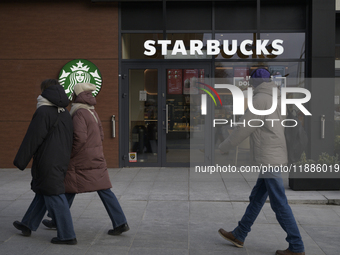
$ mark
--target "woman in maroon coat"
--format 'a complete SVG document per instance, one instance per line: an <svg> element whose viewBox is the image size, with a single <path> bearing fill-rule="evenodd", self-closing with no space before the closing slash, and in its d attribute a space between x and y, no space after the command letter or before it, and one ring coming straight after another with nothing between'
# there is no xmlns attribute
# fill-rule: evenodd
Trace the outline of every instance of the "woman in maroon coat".
<svg viewBox="0 0 340 255"><path fill-rule="evenodd" d="M96 104L96 100L91 91L96 90L96 86L90 83L79 83L74 86L75 99L70 111L73 121L74 130L73 137L73 147L69 167L64 181L66 196L71 207L74 197L78 193L97 191L111 219L114 229L107 231L111 235L118 235L129 230L129 227L121 207L115 195L110 189L112 186L109 177L106 162L104 156L102 143L104 136L102 125L100 120L94 108ZM43 220L43 224L48 227L54 227L54 221Z"/></svg>

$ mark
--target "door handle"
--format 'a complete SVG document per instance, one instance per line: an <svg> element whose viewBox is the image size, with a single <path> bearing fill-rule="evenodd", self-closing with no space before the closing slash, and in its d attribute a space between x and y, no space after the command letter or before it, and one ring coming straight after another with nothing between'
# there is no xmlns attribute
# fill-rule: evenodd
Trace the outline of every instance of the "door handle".
<svg viewBox="0 0 340 255"><path fill-rule="evenodd" d="M168 104L166 104L166 124L165 122L166 126L166 134L168 134Z"/></svg>
<svg viewBox="0 0 340 255"><path fill-rule="evenodd" d="M115 138L116 136L116 128L115 115L112 115L111 119L112 125L112 137Z"/></svg>
<svg viewBox="0 0 340 255"><path fill-rule="evenodd" d="M166 132L167 135L168 133L168 105L167 103L164 109L163 109L165 112L165 122L163 121L164 128L163 126L163 128Z"/></svg>
<svg viewBox="0 0 340 255"><path fill-rule="evenodd" d="M321 138L324 139L325 137L325 115L322 115L321 118Z"/></svg>

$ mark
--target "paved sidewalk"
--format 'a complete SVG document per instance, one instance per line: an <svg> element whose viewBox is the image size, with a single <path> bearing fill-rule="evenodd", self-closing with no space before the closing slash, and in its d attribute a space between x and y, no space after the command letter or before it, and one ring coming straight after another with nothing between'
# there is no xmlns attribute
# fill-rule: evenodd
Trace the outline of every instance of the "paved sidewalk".
<svg viewBox="0 0 340 255"><path fill-rule="evenodd" d="M96 192L77 195L71 209L78 241L77 245L72 246L51 244L50 240L56 236L56 231L47 229L43 225L29 237L24 237L11 224L16 220L21 220L34 195L30 188L30 170L21 171L17 169L0 169L0 255L74 254L99 255L110 254L119 255L123 254L136 255L220 255L273 255L277 249L286 249L285 233L278 224L269 204L266 203L246 240L244 248L236 248L220 237L216 230L222 227L227 230L232 230L244 213L251 189L255 183L257 176L248 174L235 176L217 173L213 174L196 173L188 168L118 168L109 170L114 192L117 196L127 217L131 230L118 237L108 236L107 231L112 228L109 218ZM305 245L307 255L340 255L340 206L335 204L340 204L340 191L293 191L289 189L285 177L286 193L299 226Z"/></svg>

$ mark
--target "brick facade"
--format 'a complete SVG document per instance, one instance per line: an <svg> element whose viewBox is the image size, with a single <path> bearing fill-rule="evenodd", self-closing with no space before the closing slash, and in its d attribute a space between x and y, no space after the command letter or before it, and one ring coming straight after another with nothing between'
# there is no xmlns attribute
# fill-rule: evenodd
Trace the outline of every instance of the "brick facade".
<svg viewBox="0 0 340 255"><path fill-rule="evenodd" d="M0 58L0 85L2 93L2 108L0 116L0 168L7 168L14 167L12 162L19 147L36 107L36 99L40 93L40 83L47 78L57 78L62 67L68 62L74 59L86 59L94 63L100 70L103 80L102 88L97 97L97 104L96 109L103 123L105 135L104 144L104 153L109 167L118 167L118 123L119 119L118 112L118 3L92 3L88 1L8 1L0 3L0 21L1 25L0 36L0 47L1 51ZM116 117L116 138L111 138L111 117L114 113Z"/></svg>

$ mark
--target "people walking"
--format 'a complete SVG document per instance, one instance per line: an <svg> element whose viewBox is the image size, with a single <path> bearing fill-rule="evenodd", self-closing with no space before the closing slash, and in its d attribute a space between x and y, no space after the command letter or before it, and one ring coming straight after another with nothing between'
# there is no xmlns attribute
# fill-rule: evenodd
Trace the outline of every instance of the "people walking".
<svg viewBox="0 0 340 255"><path fill-rule="evenodd" d="M271 171L260 174L254 187L250 195L250 202L242 218L238 223L238 225L233 231L229 232L221 228L218 232L224 238L238 247L243 247L245 239L250 231L253 224L261 210L268 196L270 200L270 204L280 225L287 234L286 240L290 246L285 250L277 250L275 255L304 255L304 245L295 219L286 197L282 178L280 172ZM284 132L284 128L280 122L285 118L281 114L281 104L279 98L276 110L271 114L266 116L262 115L256 115L247 110L243 118L247 124L249 120L257 120L261 121L265 124L256 126L255 122L251 125L239 125L230 135L227 139L220 144L219 149L223 152L227 152L232 148L238 145L246 138L250 136L250 144L251 156L254 164L261 165L270 165L274 168L287 164L287 150ZM268 110L272 107L273 88L277 87L275 83L271 81L269 70L262 68L257 68L251 75L250 82L254 88L253 105L256 110ZM271 122L264 119L272 120L277 119L280 121ZM278 97L280 97L280 91L278 91Z"/></svg>
<svg viewBox="0 0 340 255"><path fill-rule="evenodd" d="M118 235L129 230L126 218L120 205L116 197L110 188L112 187L109 177L105 158L103 152L103 147L102 142L104 138L104 134L101 121L94 108L96 104L96 100L91 91L96 91L96 86L90 83L79 83L74 86L74 101L70 111L73 121L74 129L73 146L71 158L68 170L65 179L66 198L67 197L70 208L77 193L91 192L96 191L103 203L112 222L113 229L109 230L107 234L114 235ZM42 223L49 228L58 227L54 223L54 216L51 221L46 219Z"/></svg>
<svg viewBox="0 0 340 255"><path fill-rule="evenodd" d="M65 191L64 180L71 155L73 135L73 126L71 116L65 107L69 105L69 100L63 88L56 79L48 79L41 82L41 94L37 99L37 109L34 114L22 143L13 162L15 166L21 170L25 169L33 156L31 189L35 192L35 196L22 220L13 222L14 227L21 231L24 236L30 236L32 231L36 231L47 210L54 219L58 230L57 236L50 241L55 244L76 244L77 241L73 226L71 215L65 195Z"/></svg>

